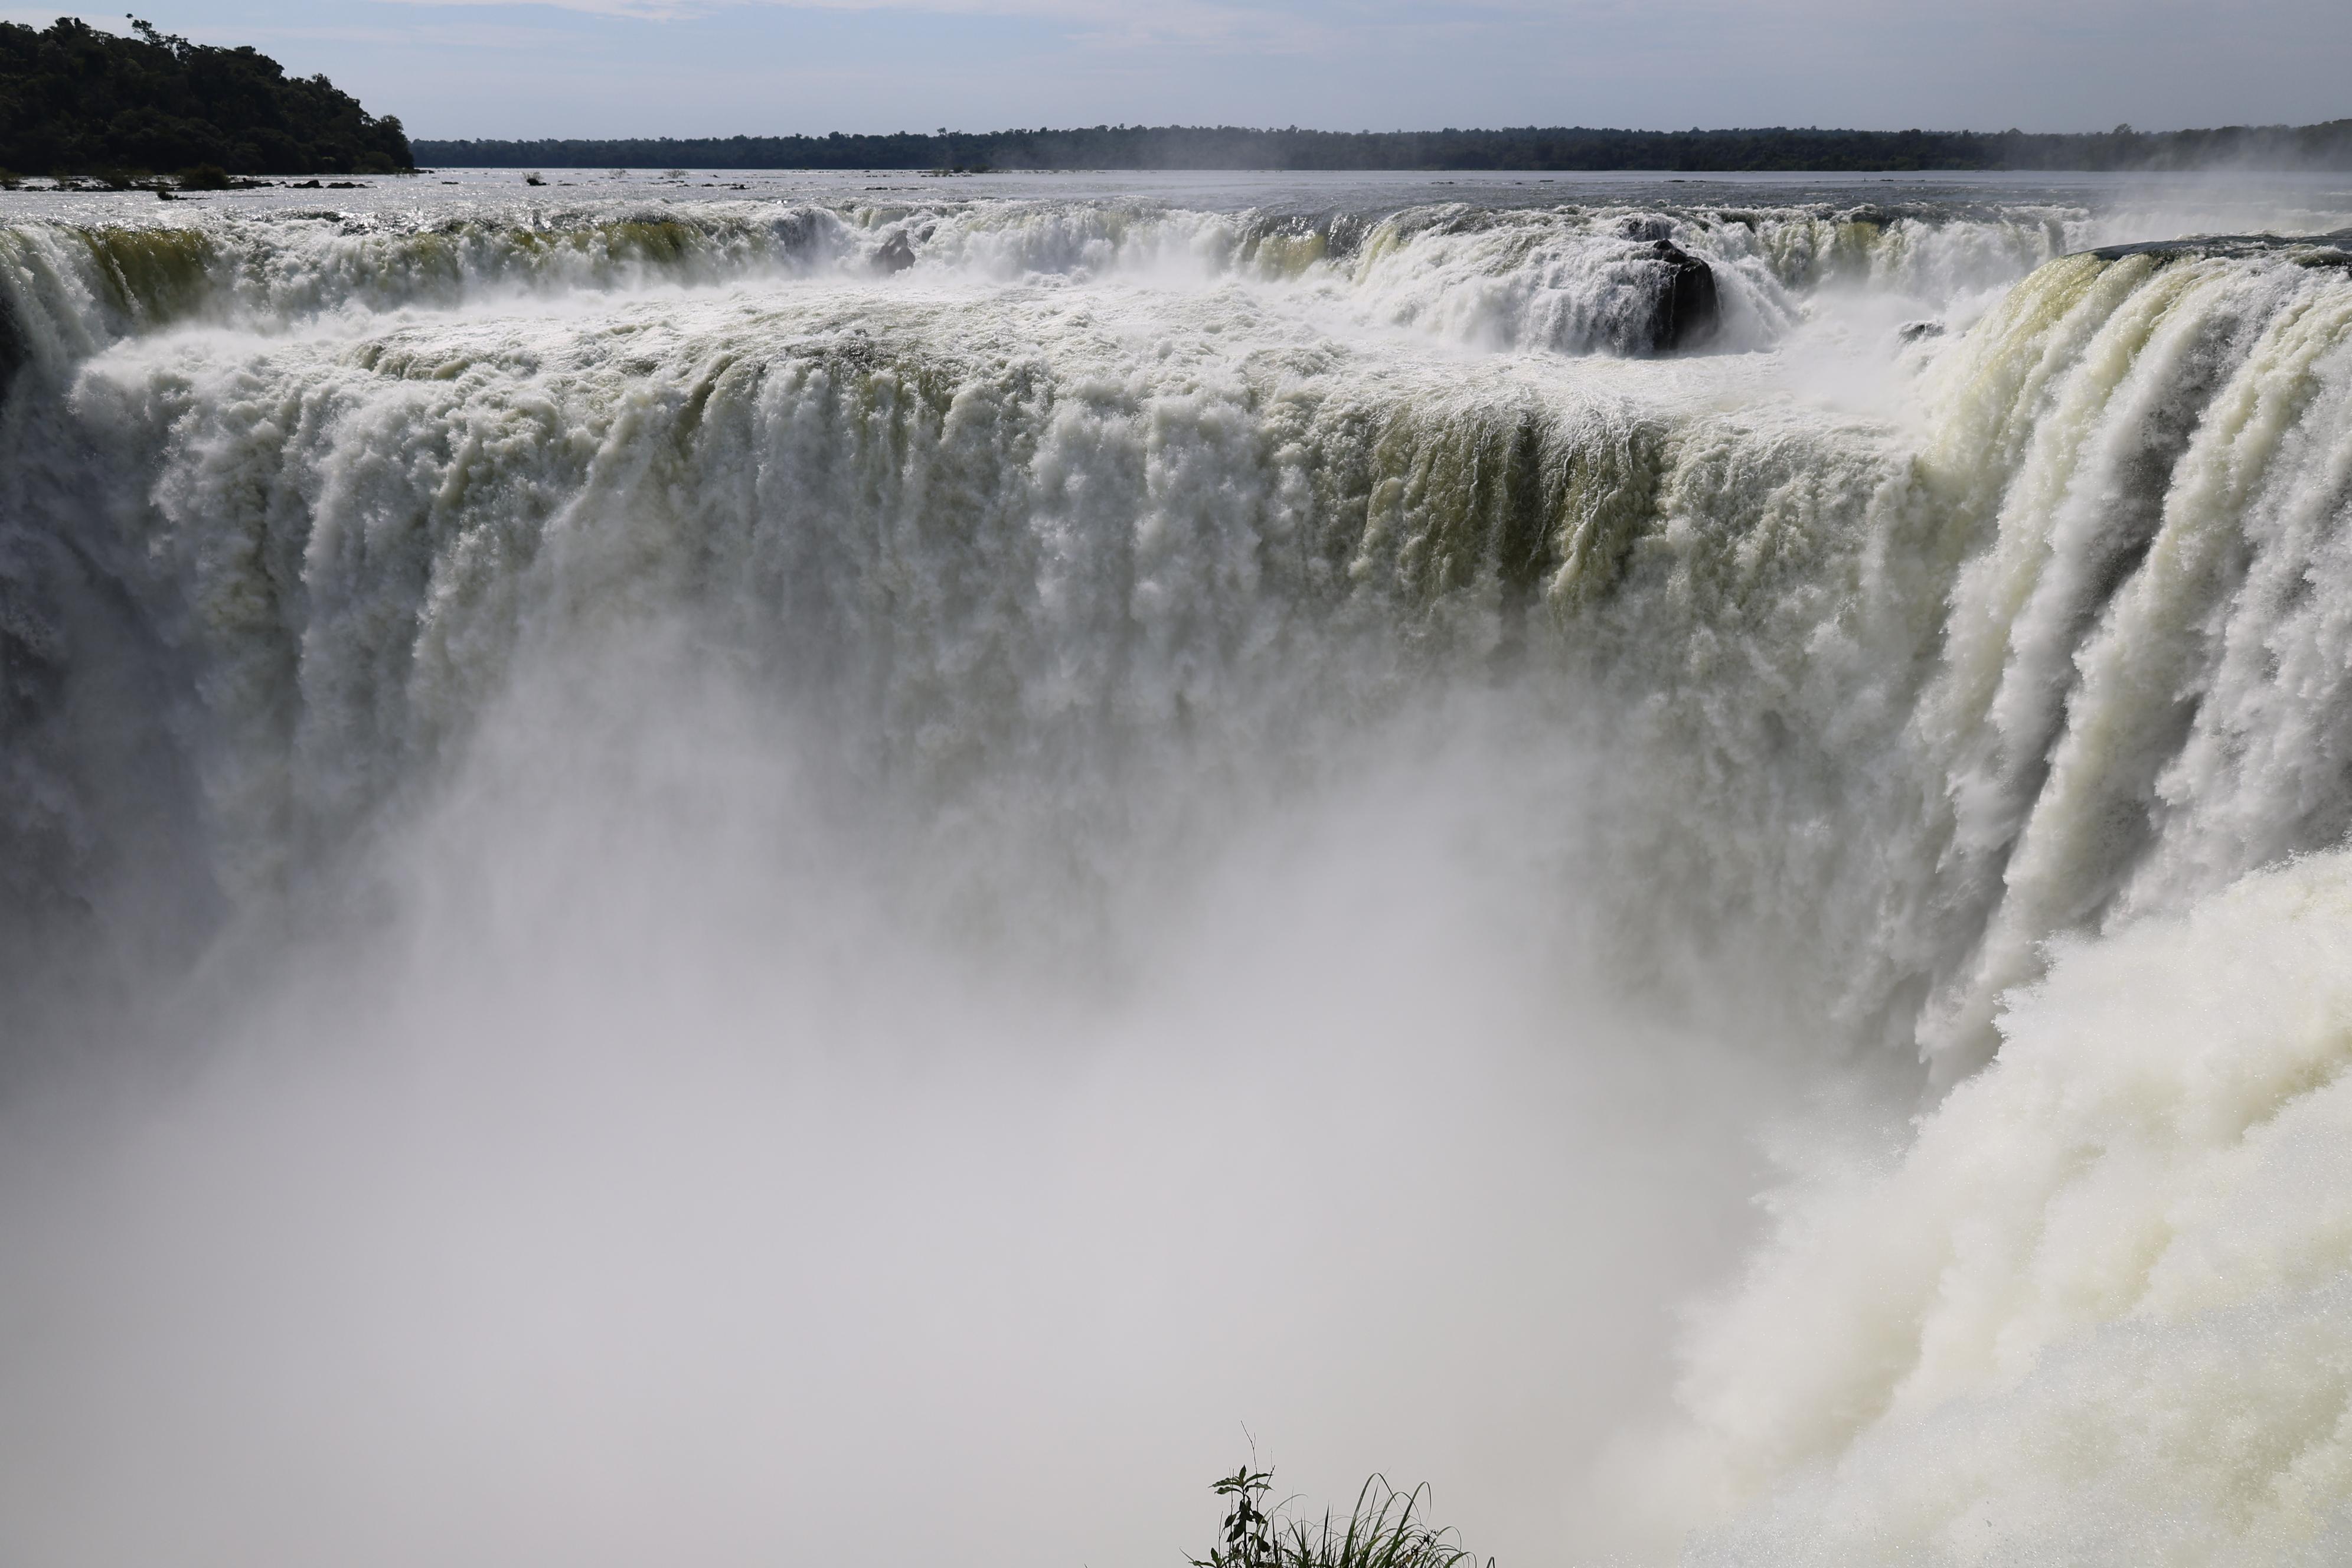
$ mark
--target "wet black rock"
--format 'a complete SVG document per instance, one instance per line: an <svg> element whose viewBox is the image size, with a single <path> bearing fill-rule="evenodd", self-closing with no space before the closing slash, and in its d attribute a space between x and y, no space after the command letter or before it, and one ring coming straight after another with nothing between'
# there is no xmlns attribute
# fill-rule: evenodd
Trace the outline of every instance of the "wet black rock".
<svg viewBox="0 0 2352 1568"><path fill-rule="evenodd" d="M1637 342L1627 345L1633 353L1665 353L1701 347L1715 336L1720 326L1721 307L1717 287L1711 266L1669 241L1658 238L1647 247L1658 268L1646 321L1636 328Z"/></svg>
<svg viewBox="0 0 2352 1568"><path fill-rule="evenodd" d="M2276 256L2304 266L2352 268L2352 228L2311 236L2210 236L2096 247L2088 254L2111 261L2136 256L2149 256L2168 260L2211 258L2249 258Z"/></svg>
<svg viewBox="0 0 2352 1568"><path fill-rule="evenodd" d="M5 403L14 381L28 357L26 341L18 326L13 310L5 300L0 300L0 403Z"/></svg>
<svg viewBox="0 0 2352 1568"><path fill-rule="evenodd" d="M871 262L877 272L895 274L912 267L917 259L914 251L905 234L893 234L875 253Z"/></svg>

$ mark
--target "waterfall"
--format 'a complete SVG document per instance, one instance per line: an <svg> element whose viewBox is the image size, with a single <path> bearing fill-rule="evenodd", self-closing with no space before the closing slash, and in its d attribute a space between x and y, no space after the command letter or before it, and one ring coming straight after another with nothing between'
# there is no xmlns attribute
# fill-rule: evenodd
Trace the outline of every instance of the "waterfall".
<svg viewBox="0 0 2352 1568"><path fill-rule="evenodd" d="M1286 909L1291 882L1234 893L1287 845L1320 844L1297 887L1351 888L1349 865L1423 868L1296 917L1362 921L1364 953L1430 950L1432 1013L1572 1051L1710 1062L1694 1127L1848 1079L1925 1121L1875 1157L1790 1179L1743 1276L1686 1338L1683 1413L1639 1462L1698 1561L2152 1559L2315 1552L2344 1489L2335 1384L2277 1372L2343 1360L2340 1163L2325 1147L2342 1046L2343 837L2352 826L2352 265L2337 239L2114 245L2115 214L2028 203L1190 210L1135 202L981 199L228 216L159 226L22 221L0 233L0 873L5 979L70 1081L89 1036L317 1038L341 985L404 1039L450 1036L474 984L513 1018L542 939L609 1005L654 1037L693 1033L730 989L823 1037L953 1033L927 1000L833 994L880 948L925 951L883 987L973 995L994 1047L1113 1005L1127 1053L1192 1050L1167 988L1227 964L1305 1039L1316 1009L1203 931L1204 908ZM314 942L371 955L332 985ZM1438 1043L1390 1065L1449 1082ZM87 1025L101 990L147 1021ZM699 1310L650 1303L647 1332Z"/></svg>

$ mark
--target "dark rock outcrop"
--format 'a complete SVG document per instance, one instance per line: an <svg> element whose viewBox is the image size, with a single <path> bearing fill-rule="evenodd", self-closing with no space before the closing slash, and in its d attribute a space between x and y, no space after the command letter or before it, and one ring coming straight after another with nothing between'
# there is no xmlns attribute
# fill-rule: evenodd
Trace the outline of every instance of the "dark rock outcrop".
<svg viewBox="0 0 2352 1568"><path fill-rule="evenodd" d="M2304 266L2352 268L2352 228L2315 236L2210 236L2096 247L2088 253L2106 261L2136 256L2151 256L2168 260L2210 258L2245 258L2281 257Z"/></svg>
<svg viewBox="0 0 2352 1568"><path fill-rule="evenodd" d="M1721 307L1717 286L1710 265L1666 239L1655 239L1648 246L1655 268L1647 321L1636 334L1641 341L1629 346L1636 353L1654 354L1699 348L1714 338L1720 327Z"/></svg>

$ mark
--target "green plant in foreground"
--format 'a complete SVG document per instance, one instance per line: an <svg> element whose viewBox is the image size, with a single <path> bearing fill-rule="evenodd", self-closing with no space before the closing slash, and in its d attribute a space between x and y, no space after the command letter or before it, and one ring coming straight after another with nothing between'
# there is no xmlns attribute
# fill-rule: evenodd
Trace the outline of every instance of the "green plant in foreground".
<svg viewBox="0 0 2352 1568"><path fill-rule="evenodd" d="M1232 1500L1219 1533L1219 1542L1207 1559L1188 1559L1194 1568L1268 1568L1276 1562L1272 1517L1264 1510L1263 1499L1270 1485L1272 1470L1254 1471L1245 1465L1213 1485L1213 1494Z"/></svg>
<svg viewBox="0 0 2352 1568"><path fill-rule="evenodd" d="M1214 1483L1213 1492L1230 1500L1217 1542L1207 1558L1188 1558L1192 1568L1479 1568L1478 1560L1459 1543L1454 1531L1429 1526L1423 1515L1430 1494L1426 1484L1401 1492L1378 1474L1366 1481L1349 1515L1342 1521L1327 1509L1319 1521L1286 1517L1283 1504L1269 1511L1265 1502L1273 1472L1243 1467Z"/></svg>

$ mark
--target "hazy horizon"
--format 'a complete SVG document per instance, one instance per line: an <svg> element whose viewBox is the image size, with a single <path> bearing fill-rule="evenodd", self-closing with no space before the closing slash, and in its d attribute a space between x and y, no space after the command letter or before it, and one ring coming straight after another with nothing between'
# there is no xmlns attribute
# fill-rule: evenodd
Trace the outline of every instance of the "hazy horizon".
<svg viewBox="0 0 2352 1568"><path fill-rule="evenodd" d="M240 0L148 12L154 25L201 42L260 47L299 76L322 72L378 113L398 114L412 135L431 140L826 134L1138 124L1370 131L1570 125L1663 131L1795 126L1863 130L2097 132L2125 121L2145 131L2322 121L2351 115L2352 26L2321 0L2273 0L2224 13L2179 5L2099 4L2055 9L1986 0L1887 16L1836 0L1753 7L1696 0L1638 7L1614 0L1556 8L1512 3L1430 6L1301 0L1259 6L1175 0L1141 16L1097 0L932 0L928 4L698 4L698 0L342 1L298 8L280 0ZM6 20L44 25L60 12L9 8ZM92 25L122 28L121 17L84 16Z"/></svg>

